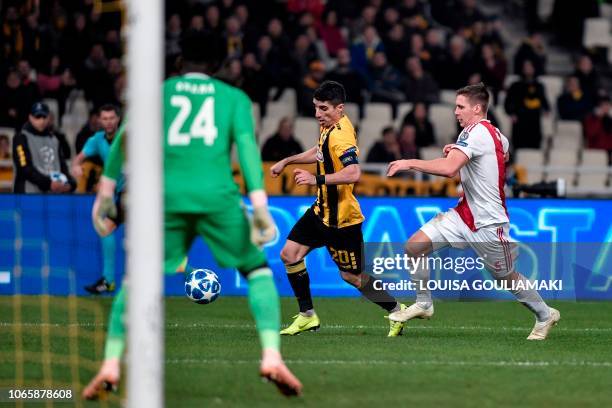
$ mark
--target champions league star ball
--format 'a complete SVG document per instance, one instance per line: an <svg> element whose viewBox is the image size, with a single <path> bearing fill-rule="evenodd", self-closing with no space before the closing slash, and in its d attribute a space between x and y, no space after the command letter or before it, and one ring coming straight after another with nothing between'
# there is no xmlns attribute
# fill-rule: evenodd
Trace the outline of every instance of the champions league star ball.
<svg viewBox="0 0 612 408"><path fill-rule="evenodd" d="M50 175L51 180L54 181L59 182L64 184L68 183L68 178L63 173L59 172L51 172Z"/></svg>
<svg viewBox="0 0 612 408"><path fill-rule="evenodd" d="M187 277L185 281L185 292L187 297L196 303L201 304L207 304L212 302L217 299L221 291L221 285L217 276L214 272L207 269L198 269L191 272Z"/></svg>

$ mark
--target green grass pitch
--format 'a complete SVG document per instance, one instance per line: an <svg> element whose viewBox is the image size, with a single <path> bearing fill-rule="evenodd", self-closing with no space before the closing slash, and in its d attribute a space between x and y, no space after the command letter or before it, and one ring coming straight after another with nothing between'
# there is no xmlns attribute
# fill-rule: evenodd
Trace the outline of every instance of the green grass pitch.
<svg viewBox="0 0 612 408"><path fill-rule="evenodd" d="M213 304L200 307L184 298L169 298L166 302L165 393L167 406L177 407L246 406L343 407L372 406L376 407L403 406L568 406L596 407L609 406L612 396L612 302L552 302L562 313L562 320L545 343L525 341L533 323L531 314L515 302L436 302L434 319L409 322L401 338L386 339L387 324L382 310L360 299L315 299L315 307L322 321L321 331L283 338L282 348L287 363L305 385L303 398L287 400L277 394L273 386L258 380L259 346L245 297L222 297ZM47 305L44 297L0 297L0 389L14 386L17 376L22 376L25 386L42 386L45 378L53 378L52 388L83 387L94 373L103 350L103 339L110 299L79 298L71 307L67 298L50 298ZM284 298L283 303L283 322L288 323L296 307L294 299ZM107 406L118 406L125 394L125 383L119 394L107 401ZM100 404L74 401L69 405L96 406Z"/></svg>

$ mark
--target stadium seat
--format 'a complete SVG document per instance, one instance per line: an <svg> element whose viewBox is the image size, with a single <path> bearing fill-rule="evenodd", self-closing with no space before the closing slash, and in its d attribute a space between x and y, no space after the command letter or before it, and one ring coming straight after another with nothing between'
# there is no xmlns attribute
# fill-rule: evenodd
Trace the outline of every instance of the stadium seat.
<svg viewBox="0 0 612 408"><path fill-rule="evenodd" d="M320 130L318 121L313 118L308 118L298 117L295 121L295 131L294 133L296 138L300 143L304 149L308 149L316 145L320 134L319 131Z"/></svg>
<svg viewBox="0 0 612 408"><path fill-rule="evenodd" d="M612 43L612 38L610 34L611 26L610 20L607 18L587 18L584 23L583 40L583 46L587 48L598 47L610 48L610 44Z"/></svg>
<svg viewBox="0 0 612 408"><path fill-rule="evenodd" d="M608 155L606 151L601 149L583 149L582 154L581 165L586 166L601 166L608 167Z"/></svg>
<svg viewBox="0 0 612 408"><path fill-rule="evenodd" d="M530 184L542 181L543 177L544 154L542 150L538 149L521 148L516 150L514 162L527 170L527 182Z"/></svg>
<svg viewBox="0 0 612 408"><path fill-rule="evenodd" d="M512 129L512 125L510 117L507 114L502 106L492 107L489 109L493 109L494 114L498 121L498 127L501 132L510 140L511 140Z"/></svg>
<svg viewBox="0 0 612 408"><path fill-rule="evenodd" d="M539 18L544 22L546 22L551 16L553 11L555 0L539 0L538 4L537 13Z"/></svg>
<svg viewBox="0 0 612 408"><path fill-rule="evenodd" d="M385 126L393 124L393 120L392 111L391 105L387 103L375 102L371 102L366 105L365 112L365 120L372 121L377 121L382 122Z"/></svg>
<svg viewBox="0 0 612 408"><path fill-rule="evenodd" d="M608 175L609 171L608 162L608 156L606 150L590 149L585 149L582 153L582 157L581 164L578 168L577 186L582 189L591 189L595 190L605 188L608 181Z"/></svg>
<svg viewBox="0 0 612 408"><path fill-rule="evenodd" d="M600 14L602 18L605 18L609 20L612 20L612 4L608 4L602 3L600 5Z"/></svg>
<svg viewBox="0 0 612 408"><path fill-rule="evenodd" d="M440 147L436 146L429 146L427 147L423 147L419 149L419 155L422 160L431 160L436 159L442 157L442 150Z"/></svg>
<svg viewBox="0 0 612 408"><path fill-rule="evenodd" d="M276 132L280 119L268 117L266 117L261 121L261 126L259 132L258 143L261 148L267 139Z"/></svg>
<svg viewBox="0 0 612 408"><path fill-rule="evenodd" d="M413 104L410 102L403 102L398 105L397 110L397 116L395 120L395 126L398 131L403 122L404 118L413 108Z"/></svg>
<svg viewBox="0 0 612 408"><path fill-rule="evenodd" d="M345 113L348 117L353 125L353 126L357 126L358 125L360 121L359 112L359 108L358 104L354 103L345 103L344 111Z"/></svg>
<svg viewBox="0 0 612 408"><path fill-rule="evenodd" d="M558 121L556 131L553 135L552 140L552 144L553 148L558 149L564 148L565 149L572 149L578 151L582 144L582 126L580 122L576 121Z"/></svg>
<svg viewBox="0 0 612 408"><path fill-rule="evenodd" d="M543 85L544 86L545 94L550 106L550 110L551 114L556 115L556 105L557 99L561 94L563 90L563 80L561 77L552 75L543 75L538 78Z"/></svg>
<svg viewBox="0 0 612 408"><path fill-rule="evenodd" d="M51 113L53 114L54 118L54 126L57 128L59 125L60 118L59 115L59 107L58 103L56 99L46 98L42 100L48 106Z"/></svg>
<svg viewBox="0 0 612 408"><path fill-rule="evenodd" d="M295 103L291 104L278 100L280 101L271 101L267 103L266 117L273 118L281 119L283 117L287 116L296 117L296 107Z"/></svg>
<svg viewBox="0 0 612 408"><path fill-rule="evenodd" d="M254 120L255 132L258 134L261 124L261 118L260 107L258 103L252 103L252 112Z"/></svg>
<svg viewBox="0 0 612 408"><path fill-rule="evenodd" d="M360 155L361 161L365 161L366 158L371 148L377 140L381 138L382 133L382 129L389 125L383 122L368 119L361 122L357 133L358 137L358 146L360 151Z"/></svg>
<svg viewBox="0 0 612 408"><path fill-rule="evenodd" d="M509 89L512 84L520 79L520 76L515 74L511 74L507 75L504 81L504 87L506 90Z"/></svg>
<svg viewBox="0 0 612 408"><path fill-rule="evenodd" d="M79 94L70 105L70 112L74 118L76 123L81 123L81 127L88 121L90 108L84 96Z"/></svg>
<svg viewBox="0 0 612 408"><path fill-rule="evenodd" d="M433 104L430 106L429 115L436 135L437 143L441 146L450 143L456 139L458 133L457 130L457 122L455 117L453 108L444 104Z"/></svg>
<svg viewBox="0 0 612 408"><path fill-rule="evenodd" d="M456 98L456 91L450 90L441 90L440 93L440 103L449 104L447 105L455 106Z"/></svg>
<svg viewBox="0 0 612 408"><path fill-rule="evenodd" d="M280 97L276 102L280 102L285 103L291 106L296 107L297 100L296 93L295 89L291 88L285 88L282 93Z"/></svg>
<svg viewBox="0 0 612 408"><path fill-rule="evenodd" d="M574 183L576 167L578 160L578 150L570 150L563 148L549 150L549 159L546 178L548 182L560 178L565 179L568 185L572 185Z"/></svg>

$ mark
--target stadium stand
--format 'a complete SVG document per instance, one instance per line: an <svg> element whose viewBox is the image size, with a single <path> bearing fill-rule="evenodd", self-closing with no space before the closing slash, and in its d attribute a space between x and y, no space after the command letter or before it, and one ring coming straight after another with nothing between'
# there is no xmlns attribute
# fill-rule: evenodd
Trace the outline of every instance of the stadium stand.
<svg viewBox="0 0 612 408"><path fill-rule="evenodd" d="M338 66L335 56L344 47L352 51L363 48L362 33L371 25L376 35L376 50L384 50L388 60L400 77L398 88L411 101L412 90L406 87L408 57L417 56L426 74L432 77L440 89L440 102L429 106L429 119L435 130L437 148L454 141L458 131L453 112L455 91L452 81L462 84L481 81L491 85L496 101L491 106L491 117L506 136L512 141L513 118L503 109L507 88L521 77L510 68L525 59L532 59L542 74L536 79L543 85L551 114L541 116L543 137L540 153L535 153L525 164L526 152L516 152L516 165L530 164L527 179L536 180L561 174L570 175L569 184L576 182L582 195L595 194L609 183L600 161L592 171L583 160L591 155L583 152L583 125L579 122L570 123L559 119L556 104L566 77L572 73L572 61L577 61L575 74L593 106L598 95L611 93L612 34L611 26L612 5L607 1L599 2L597 13L580 13L580 5L551 0L540 0L535 8L530 8L528 1L481 0L466 14L466 3L460 0L445 1L446 7L421 0L408 12L401 1L376 2L372 1L358 2L349 7L342 2L298 2L272 1L263 9L255 0L198 2L178 1L169 3L166 12L166 73L173 76L180 72L181 38L198 30L212 32L226 58L218 77L242 88L253 101L253 110L259 146L275 130L279 120L286 116L296 119L295 135L297 139L310 145L318 132L318 126L312 117L299 117L298 102L308 101L308 68L313 61L319 61L326 72L344 78L362 78L364 85L351 89L345 109L358 131L361 154L365 157L384 126L400 127L414 103L400 102L394 108L388 103L370 101L376 79L369 60L374 50L366 50L364 59L353 59L349 67ZM121 10L109 6L100 13L91 2L52 2L52 6L35 2L3 2L0 11L3 18L1 82L4 97L0 107L0 127L18 129L25 121L28 107L33 101L44 99L56 117L57 127L73 147L78 132L89 119L89 112L101 103L122 101L126 81L120 66ZM534 161L535 156L557 158L557 149L573 150L582 161L565 160L554 165L573 166L565 170L551 170L552 162ZM224 21L235 15L240 25L238 35L228 40ZM484 43L492 47L499 66L489 67L480 52ZM322 17L330 9L338 15L337 28L323 26ZM465 49L459 61L452 56L450 42L465 42ZM581 20L568 23L559 13L571 15L573 9ZM397 34L403 32L402 38L410 47L397 47ZM339 37L333 41L327 36L331 28ZM209 15L220 15L220 21L210 21ZM598 157L608 157L610 152L601 151Z"/></svg>

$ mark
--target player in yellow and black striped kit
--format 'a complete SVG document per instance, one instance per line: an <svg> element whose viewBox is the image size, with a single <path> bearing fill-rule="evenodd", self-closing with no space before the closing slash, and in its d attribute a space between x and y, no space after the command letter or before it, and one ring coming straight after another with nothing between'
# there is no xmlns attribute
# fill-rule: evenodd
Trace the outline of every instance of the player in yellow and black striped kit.
<svg viewBox="0 0 612 408"><path fill-rule="evenodd" d="M297 298L300 310L292 324L280 333L287 335L294 335L306 331L320 329L320 320L314 310L310 289L310 281L304 260L305 256L313 249L325 246L339 269L343 279L358 289L364 297L391 313L406 308L385 291L376 291L373 286L373 279L362 271L362 248L363 244L362 225L364 218L357 200L353 193L354 183L360 179L360 171L355 131L351 122L344 113L345 91L342 85L333 81L326 81L314 92L315 115L320 124L319 144L304 152L284 159L275 164L270 170L273 177L280 175L286 165L294 163L317 163L317 175L298 168L293 172L297 185L318 185L316 201L297 222L291 231L281 252L281 258L285 265L289 281ZM389 337L401 335L403 325L390 320Z"/></svg>

